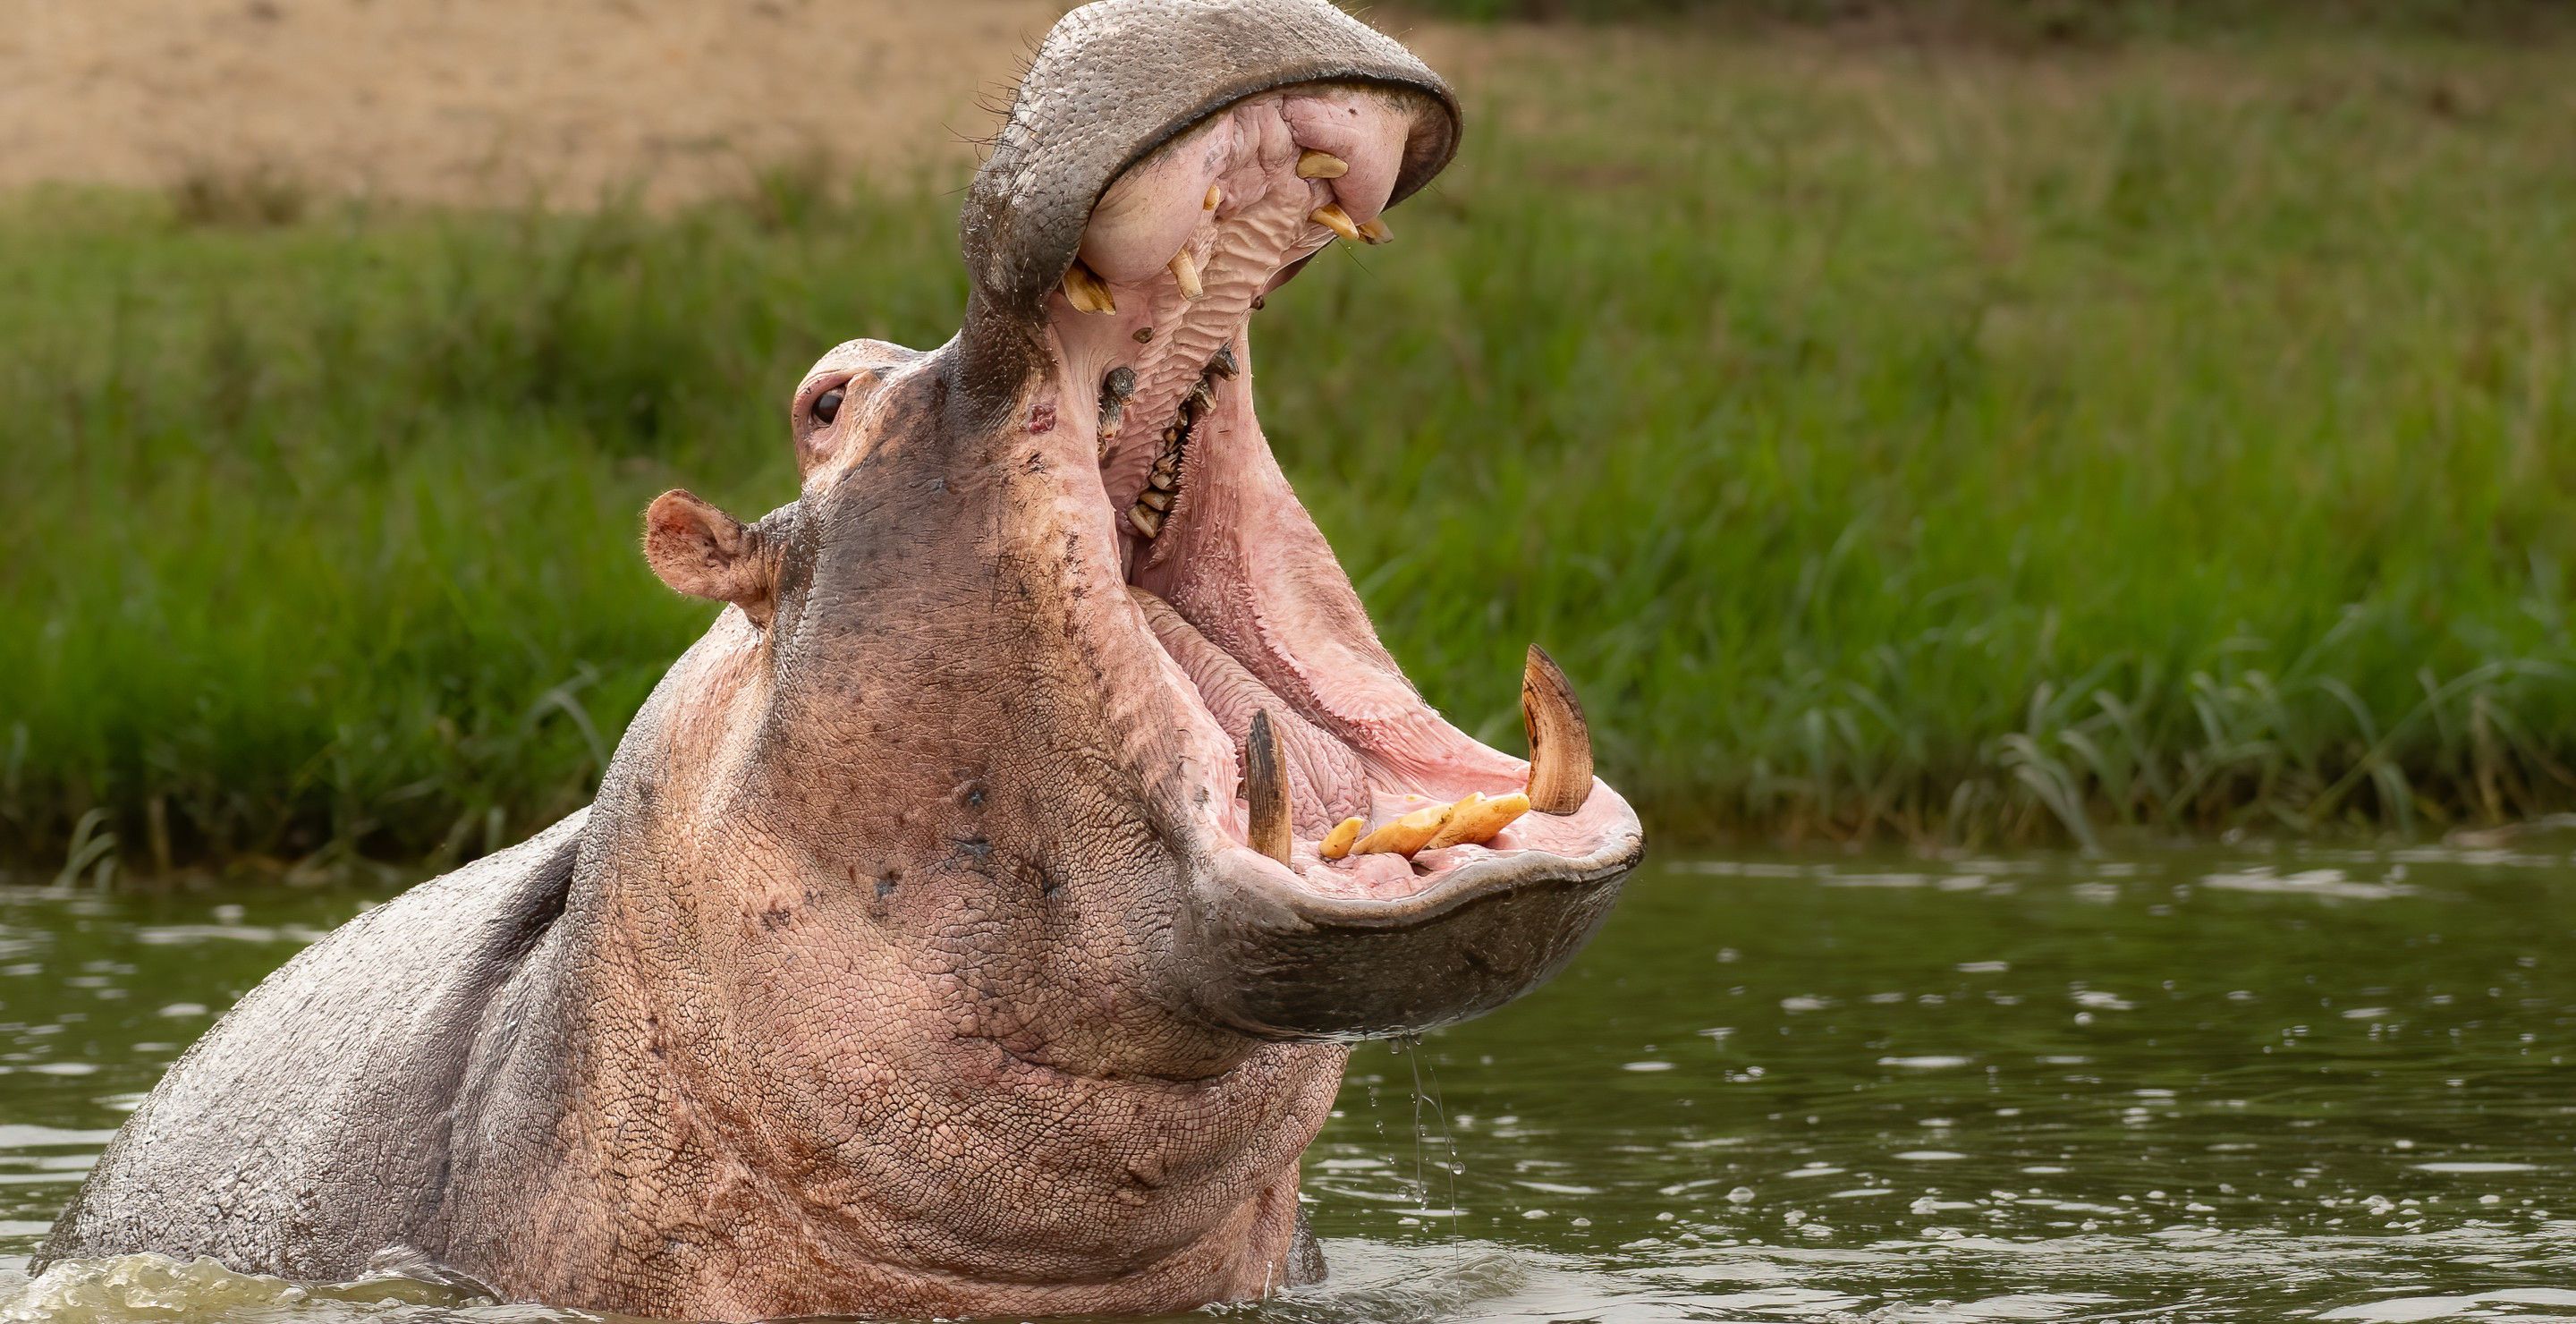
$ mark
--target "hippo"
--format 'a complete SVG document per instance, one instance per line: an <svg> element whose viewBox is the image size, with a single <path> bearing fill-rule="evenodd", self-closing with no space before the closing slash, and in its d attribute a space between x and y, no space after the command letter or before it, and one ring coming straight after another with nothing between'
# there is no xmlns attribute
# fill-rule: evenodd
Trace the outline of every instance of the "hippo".
<svg viewBox="0 0 2576 1324"><path fill-rule="evenodd" d="M1325 1273L1299 1202L1300 1157L1329 1114L1353 1042L1423 1033L1491 1010L1558 973L1601 924L1644 848L1636 813L1593 773L1590 738L1567 678L1534 647L1523 678L1529 761L1485 747L1439 717L1381 645L1350 582L1274 460L1253 409L1251 323L1279 286L1328 245L1388 242L1388 212L1451 160L1461 127L1452 89L1400 45L1320 0L1107 0L1069 12L1043 42L961 210L970 295L958 335L928 352L862 339L827 352L790 400L799 497L750 524L677 490L645 512L643 555L671 588L724 605L635 715L586 810L356 917L247 994L137 1107L57 1224L37 1263L150 1251L313 1281L392 1273L469 1285L502 1299L678 1319L1150 1313L1263 1296Z"/></svg>

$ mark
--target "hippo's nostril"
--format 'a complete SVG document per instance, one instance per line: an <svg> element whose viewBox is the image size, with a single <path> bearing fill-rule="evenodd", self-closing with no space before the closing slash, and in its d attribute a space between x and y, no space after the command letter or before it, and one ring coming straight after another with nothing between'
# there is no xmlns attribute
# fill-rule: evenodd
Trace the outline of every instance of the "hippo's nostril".
<svg viewBox="0 0 2576 1324"><path fill-rule="evenodd" d="M821 423L830 424L835 420L839 409L845 398L844 388L836 387L819 395L811 407L812 416Z"/></svg>

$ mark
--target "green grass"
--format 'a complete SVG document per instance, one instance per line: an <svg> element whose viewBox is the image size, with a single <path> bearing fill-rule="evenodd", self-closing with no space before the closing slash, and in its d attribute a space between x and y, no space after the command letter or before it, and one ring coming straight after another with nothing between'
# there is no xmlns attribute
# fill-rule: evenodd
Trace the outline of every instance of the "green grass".
<svg viewBox="0 0 2576 1324"><path fill-rule="evenodd" d="M2039 61L1636 33L1509 30L1450 41L1472 115L1468 151L1439 188L1394 214L1400 244L1314 264L1260 319L1265 415L1284 460L1409 671L1461 726L1511 745L1520 647L1543 640L1583 687L1605 769L1667 832L1994 841L2260 830L2429 832L2576 805L2576 261L2576 98L2564 50L2293 42L2222 52L2147 48ZM674 483L751 512L793 493L780 401L816 351L851 334L935 344L958 315L952 192L823 188L791 174L753 197L667 214L366 213L320 205L268 229L183 224L161 198L61 193L21 197L0 225L0 853L52 867L92 808L133 867L175 859L456 859L519 836L583 800L635 703L711 612L661 590L634 553L637 510Z"/></svg>

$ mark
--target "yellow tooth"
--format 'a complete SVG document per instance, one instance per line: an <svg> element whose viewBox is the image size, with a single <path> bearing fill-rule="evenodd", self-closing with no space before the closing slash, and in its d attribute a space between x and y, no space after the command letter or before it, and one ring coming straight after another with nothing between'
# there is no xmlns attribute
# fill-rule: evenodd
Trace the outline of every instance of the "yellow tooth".
<svg viewBox="0 0 2576 1324"><path fill-rule="evenodd" d="M1129 521L1149 539L1157 537L1163 521L1163 514L1139 502L1129 513Z"/></svg>
<svg viewBox="0 0 2576 1324"><path fill-rule="evenodd" d="M1196 302L1206 297L1196 265L1185 247L1175 255L1168 266L1177 281L1180 292L1187 301Z"/></svg>
<svg viewBox="0 0 2576 1324"><path fill-rule="evenodd" d="M1307 179L1339 179L1348 173L1349 167L1347 162L1326 152L1311 149L1301 150L1296 169L1297 177Z"/></svg>
<svg viewBox="0 0 2576 1324"><path fill-rule="evenodd" d="M1349 855L1365 823L1361 817L1353 816L1341 821L1324 837L1318 847L1318 856L1325 860L1340 860Z"/></svg>
<svg viewBox="0 0 2576 1324"><path fill-rule="evenodd" d="M1413 811L1379 828L1356 844L1353 854L1397 853L1409 857L1421 850L1445 825L1453 806L1443 803L1436 803Z"/></svg>
<svg viewBox="0 0 2576 1324"><path fill-rule="evenodd" d="M1449 812L1442 826L1420 849L1425 850L1437 849L1455 843L1455 833L1460 825L1462 815L1472 815L1484 799L1481 793L1472 792L1449 805Z"/></svg>
<svg viewBox="0 0 2576 1324"><path fill-rule="evenodd" d="M1220 185L1211 183L1206 193L1203 203L1203 211L1213 211L1219 208L1223 201L1223 194Z"/></svg>
<svg viewBox="0 0 2576 1324"><path fill-rule="evenodd" d="M1152 508L1159 512L1168 513L1174 498L1172 494L1157 488L1150 487L1139 496L1139 503Z"/></svg>
<svg viewBox="0 0 2576 1324"><path fill-rule="evenodd" d="M1327 204L1311 212L1309 220L1324 226L1343 238L1354 240L1360 238L1360 231L1346 212L1336 204Z"/></svg>
<svg viewBox="0 0 2576 1324"><path fill-rule="evenodd" d="M1392 242L1392 233L1381 218L1373 220L1357 227L1358 235L1371 245L1381 245Z"/></svg>
<svg viewBox="0 0 2576 1324"><path fill-rule="evenodd" d="M1530 801L1526 795L1518 792L1491 799L1472 794L1454 808L1448 822L1423 849L1434 850L1460 844L1484 844L1530 809Z"/></svg>
<svg viewBox="0 0 2576 1324"><path fill-rule="evenodd" d="M1116 312L1114 298L1108 286L1078 258L1064 275L1062 286L1066 297L1077 312L1108 315Z"/></svg>

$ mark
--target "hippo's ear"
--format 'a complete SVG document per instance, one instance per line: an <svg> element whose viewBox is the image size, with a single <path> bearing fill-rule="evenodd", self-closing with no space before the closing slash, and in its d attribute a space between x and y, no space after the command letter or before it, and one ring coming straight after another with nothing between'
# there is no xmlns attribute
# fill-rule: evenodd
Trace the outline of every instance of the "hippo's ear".
<svg viewBox="0 0 2576 1324"><path fill-rule="evenodd" d="M683 594L730 602L742 608L756 625L767 626L774 607L774 572L759 529L744 524L686 490L673 489L656 498L645 514L644 555L664 584Z"/></svg>

